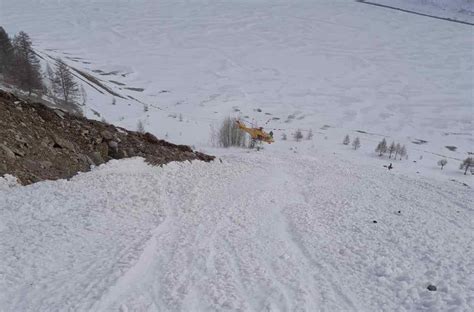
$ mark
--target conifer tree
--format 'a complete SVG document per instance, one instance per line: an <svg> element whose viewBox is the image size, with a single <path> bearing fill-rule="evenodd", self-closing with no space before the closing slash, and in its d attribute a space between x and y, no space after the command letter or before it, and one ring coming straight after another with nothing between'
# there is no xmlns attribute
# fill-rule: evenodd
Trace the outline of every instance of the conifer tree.
<svg viewBox="0 0 474 312"><path fill-rule="evenodd" d="M361 143L360 145L360 139L357 137L356 137L352 144L353 148L356 150L360 147Z"/></svg>
<svg viewBox="0 0 474 312"><path fill-rule="evenodd" d="M14 37L13 44L14 51L13 58L13 62L14 70L12 70L12 75L15 85L22 90L27 91L30 96L33 91L42 90L43 88L42 78L40 70L40 63L32 48L32 43L29 35L22 31Z"/></svg>
<svg viewBox="0 0 474 312"><path fill-rule="evenodd" d="M387 143L385 139L385 137L377 146L375 150L375 151L379 153L379 156L381 156L385 153L387 152Z"/></svg>
<svg viewBox="0 0 474 312"><path fill-rule="evenodd" d="M3 27L0 26L0 73L4 74L5 75L9 73L9 68L10 70L13 60L13 48L11 40L6 32Z"/></svg>
<svg viewBox="0 0 474 312"><path fill-rule="evenodd" d="M350 141L349 135L346 135L343 141L344 146L345 145L347 145L351 142Z"/></svg>
<svg viewBox="0 0 474 312"><path fill-rule="evenodd" d="M395 150L396 146L394 141L393 140L388 149L389 155L389 159L391 158L392 154Z"/></svg>

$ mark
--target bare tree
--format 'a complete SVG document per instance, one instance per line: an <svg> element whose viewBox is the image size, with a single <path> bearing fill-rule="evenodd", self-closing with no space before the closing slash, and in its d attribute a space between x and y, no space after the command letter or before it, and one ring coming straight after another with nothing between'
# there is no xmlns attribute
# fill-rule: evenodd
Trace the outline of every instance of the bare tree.
<svg viewBox="0 0 474 312"><path fill-rule="evenodd" d="M385 153L387 152L387 143L385 139L385 138L380 142L379 142L375 150L375 151L379 153L379 156L381 156Z"/></svg>
<svg viewBox="0 0 474 312"><path fill-rule="evenodd" d="M137 124L137 132L141 133L145 133L145 128L143 123L142 120L139 120Z"/></svg>
<svg viewBox="0 0 474 312"><path fill-rule="evenodd" d="M389 155L389 159L390 159L393 152L395 151L396 147L395 143L393 140L392 142L388 148Z"/></svg>
<svg viewBox="0 0 474 312"><path fill-rule="evenodd" d="M46 77L51 84L51 86L53 85L54 75L54 73L49 63L47 63L46 66ZM46 88L47 94L51 97L55 97L54 90L51 90L54 88Z"/></svg>
<svg viewBox="0 0 474 312"><path fill-rule="evenodd" d="M15 85L22 90L27 91L30 96L33 91L43 90L43 86L40 68L40 63L32 48L32 43L30 37L26 33L21 31L19 34L14 37L13 44L14 51L13 60L14 71L12 71L12 75Z"/></svg>
<svg viewBox="0 0 474 312"><path fill-rule="evenodd" d="M468 157L461 163L460 168L461 170L464 169L464 175L466 175L469 168L473 166L474 164L474 158L470 157Z"/></svg>
<svg viewBox="0 0 474 312"><path fill-rule="evenodd" d="M243 147L248 147L248 143L247 136L242 130L241 131L236 123L237 119L228 117L223 120L218 132L216 133L217 137L217 143L219 146L227 148L232 146Z"/></svg>
<svg viewBox="0 0 474 312"><path fill-rule="evenodd" d="M396 159L398 154L399 154L401 150L401 146L398 142L395 147L395 154L394 158Z"/></svg>
<svg viewBox="0 0 474 312"><path fill-rule="evenodd" d="M353 147L356 151L359 147L360 149L361 144L360 143L360 139L357 137L356 137L352 144Z"/></svg>
<svg viewBox="0 0 474 312"><path fill-rule="evenodd" d="M85 106L87 102L87 93L84 87L81 84L80 91L80 96L82 100L81 106Z"/></svg>
<svg viewBox="0 0 474 312"><path fill-rule="evenodd" d="M447 159L442 159L440 160L439 160L437 164L440 166L441 166L441 171L443 168L447 163L448 162Z"/></svg>
<svg viewBox="0 0 474 312"><path fill-rule="evenodd" d="M405 145L401 146L401 147L399 151L400 160L402 160L402 156L403 157L407 156L407 151Z"/></svg>
<svg viewBox="0 0 474 312"><path fill-rule="evenodd" d="M78 98L80 94L79 87L72 74L67 64L66 64L60 59L56 59L56 67L53 78L52 82L53 90L58 98L60 98L66 104L75 104L75 102Z"/></svg>
<svg viewBox="0 0 474 312"><path fill-rule="evenodd" d="M350 139L349 135L346 135L343 141L343 144L346 145L350 144Z"/></svg>
<svg viewBox="0 0 474 312"><path fill-rule="evenodd" d="M312 129L309 129L309 130L306 137L307 140L312 140L313 136L313 132Z"/></svg>
<svg viewBox="0 0 474 312"><path fill-rule="evenodd" d="M301 130L299 128L294 134L294 138L298 143L303 137L303 135Z"/></svg>

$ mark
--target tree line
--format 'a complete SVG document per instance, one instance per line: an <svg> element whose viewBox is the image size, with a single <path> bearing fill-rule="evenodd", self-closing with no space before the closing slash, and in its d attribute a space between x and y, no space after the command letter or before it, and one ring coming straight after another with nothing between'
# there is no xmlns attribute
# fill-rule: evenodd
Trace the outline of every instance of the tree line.
<svg viewBox="0 0 474 312"><path fill-rule="evenodd" d="M3 27L0 26L0 79L16 88L25 92L30 96L33 92L38 95L48 94L58 101L64 104L76 104L80 96L80 91L78 83L75 80L70 68L64 61L59 58L55 60L54 71L48 64L46 70L46 75L43 73L40 61L38 56L32 47L32 41L29 35L22 30L11 39Z"/></svg>

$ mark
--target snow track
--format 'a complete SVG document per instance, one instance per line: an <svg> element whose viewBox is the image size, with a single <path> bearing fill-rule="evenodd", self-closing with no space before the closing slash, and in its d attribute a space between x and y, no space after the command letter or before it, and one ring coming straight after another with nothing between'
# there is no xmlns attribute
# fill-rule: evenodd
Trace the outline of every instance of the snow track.
<svg viewBox="0 0 474 312"><path fill-rule="evenodd" d="M63 310L122 311L409 311L468 311L474 307L472 274L473 270L473 211L468 204L472 198L469 189L457 184L448 185L409 177L368 167L356 168L353 164L333 161L329 156L271 155L265 152L235 154L224 158L223 163L174 163L162 168L151 168L138 159L113 162L68 181L45 182L26 187L0 188L0 306L4 311ZM438 292L429 292L426 288L430 282L438 286Z"/></svg>

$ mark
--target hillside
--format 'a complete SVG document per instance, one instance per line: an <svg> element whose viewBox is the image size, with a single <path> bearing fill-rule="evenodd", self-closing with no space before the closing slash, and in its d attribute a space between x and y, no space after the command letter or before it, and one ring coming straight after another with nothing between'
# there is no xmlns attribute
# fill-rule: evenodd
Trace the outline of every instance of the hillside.
<svg viewBox="0 0 474 312"><path fill-rule="evenodd" d="M422 15L348 0L228 0L54 1L16 0L0 7L0 22L9 32L28 31L43 68L62 57L87 94L79 104L87 119L0 94L0 311L309 311L375 311L474 311L474 244L473 171L458 169L462 161L474 154L474 81L473 26L447 20L452 17L470 19L469 12L459 10L471 0L373 0L426 14ZM217 148L212 136L226 116L274 133L275 142L260 149ZM375 152L381 140L407 151L407 155ZM134 132L142 124L146 133Z"/></svg>
<svg viewBox="0 0 474 312"><path fill-rule="evenodd" d="M12 94L0 90L0 176L7 174L15 176L23 185L48 179L62 179L71 177L79 172L89 171L91 167L100 165L112 159L118 159L137 156L146 158L148 162L157 165L162 165L172 161L197 160L211 161L214 157L197 152L193 152L190 147L182 145L175 145L157 138L151 134L134 132L102 122L90 120L64 112L58 109L51 109L42 104L21 100Z"/></svg>

